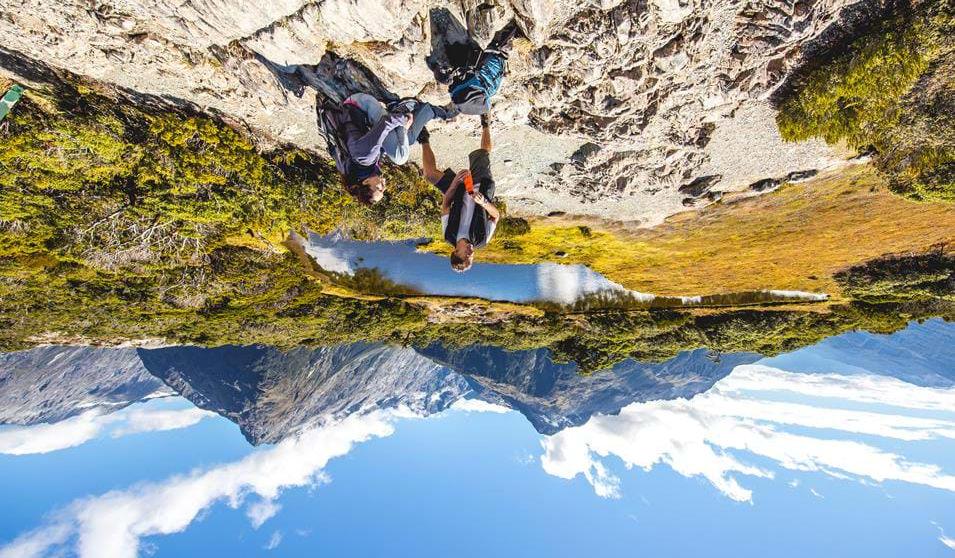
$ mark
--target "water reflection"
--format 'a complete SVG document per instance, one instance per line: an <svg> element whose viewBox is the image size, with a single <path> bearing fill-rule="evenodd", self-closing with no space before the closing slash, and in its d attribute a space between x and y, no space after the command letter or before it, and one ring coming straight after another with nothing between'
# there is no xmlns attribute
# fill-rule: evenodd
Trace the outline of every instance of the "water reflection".
<svg viewBox="0 0 955 558"><path fill-rule="evenodd" d="M577 311L604 308L723 306L737 306L798 301L816 302L828 299L825 294L777 290L754 291L728 294L667 297L629 290L583 265L568 265L551 263L531 264L505 264L477 263L466 273L456 273L450 267L446 257L417 251L417 246L428 239L397 241L365 242L351 240L338 233L323 235L310 233L307 242L298 238L307 253L325 270L346 278L375 269L391 286L388 292L396 292L394 285L399 285L407 292L446 296L474 297L489 300L557 306ZM377 285L357 284L351 286L375 293Z"/></svg>
<svg viewBox="0 0 955 558"><path fill-rule="evenodd" d="M859 442L860 435L902 441L955 439L955 390L917 387L894 379L868 375L850 376L792 374L765 366L740 366L711 390L691 400L659 401L629 405L616 416L598 416L583 426L566 430L544 441L545 453L541 463L548 473L567 479L583 474L599 496L619 497L619 479L607 472L602 460L612 454L629 466L648 470L663 463L682 475L703 477L728 498L739 501L752 501L752 491L742 485L739 476L774 478L778 469L817 471L839 478L878 482L897 480L955 492L955 477L928 463L914 462L881 447L879 441ZM918 411L943 411L939 418L921 418ZM789 395L799 402L780 402L779 396ZM748 459L737 452L764 459Z"/></svg>
<svg viewBox="0 0 955 558"><path fill-rule="evenodd" d="M48 556L62 551L83 556L128 556L163 551L165 535L199 530L201 518L224 505L241 511L253 532L267 524L286 525L298 507L288 496L303 487L315 489L332 479L332 462L379 438L399 438L404 429L443 439L438 453L429 453L422 441L393 444L388 452L424 452L423 460L442 462L457 444L481 444L478 439L455 440L470 422L493 444L506 444L517 424L493 422L492 416L519 416L534 426L537 452L519 455L520 463L557 482L581 478L592 487L591 500L629 506L644 477L666 488L667 501L690 502L706 486L726 502L775 502L787 491L801 495L800 504L783 506L778 518L796 529L827 508L811 508L807 502L839 499L842 485L902 498L912 492L925 503L941 494L951 510L955 488L955 376L955 327L935 319L891 336L854 333L770 360L753 354L713 355L698 349L663 363L622 362L603 373L581 376L572 364L555 363L545 350L512 352L481 346L453 350L437 345L419 349L367 344L282 351L267 347L172 347L149 350L48 347L1 356L0 391L5 425L0 430L0 470L18 471L14 460L43 457L68 468L73 451L93 445L116 468L125 460L104 442L124 448L135 439L154 439L163 434L184 441L184 456L215 440L200 433L203 424L226 420L237 425L248 442L261 447L215 462L200 462L178 471L81 497L44 501L44 513L26 528L2 530L0 556ZM897 512L892 499L885 497L856 512L877 523ZM563 483L545 490L563 495L573 507L599 512ZM523 499L511 512L531 530L540 511ZM20 471L19 483L33 483L37 498L46 498L38 483L51 481ZM729 509L708 519L723 530L733 530ZM366 457L339 461L338 473L345 476ZM662 470L706 482L672 484ZM955 525L930 526L941 518L927 513L920 521L933 532ZM496 524L492 516L483 517L470 527L484 531ZM463 416L457 428L441 430L442 420ZM753 554L773 553L770 547L757 544L745 547ZM495 462L483 462L504 474L519 474ZM509 492L497 493L498 504L511 507ZM358 496L360 485L343 486L345 496ZM753 512L776 517L773 503ZM418 490L446 482L432 476ZM659 525L643 536L667 537ZM483 487L458 486L461 495ZM929 542L945 544L941 530ZM911 535L907 525L888 528Z"/></svg>

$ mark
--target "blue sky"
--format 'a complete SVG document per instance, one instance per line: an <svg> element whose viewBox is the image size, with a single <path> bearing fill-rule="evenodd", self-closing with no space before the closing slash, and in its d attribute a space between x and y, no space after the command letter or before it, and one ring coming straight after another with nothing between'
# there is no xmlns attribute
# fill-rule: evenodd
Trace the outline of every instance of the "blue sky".
<svg viewBox="0 0 955 558"><path fill-rule="evenodd" d="M273 446L250 447L232 422L197 410L182 398L150 400L110 415L85 416L68 428L25 431L4 427L0 437L0 557L69 555L100 556L530 556L631 555L658 556L955 556L955 389L917 386L852 368L853 375L786 371L783 358L742 366L695 399L632 404L615 416L600 416L550 437L540 436L520 414L473 401L426 419L401 410L379 410L315 428ZM789 367L805 371L820 362L809 348Z"/></svg>

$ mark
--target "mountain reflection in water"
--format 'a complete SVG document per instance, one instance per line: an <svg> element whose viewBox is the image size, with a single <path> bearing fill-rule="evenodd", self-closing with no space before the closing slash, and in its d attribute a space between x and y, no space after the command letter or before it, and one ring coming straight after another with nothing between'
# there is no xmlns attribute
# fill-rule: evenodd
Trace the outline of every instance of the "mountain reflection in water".
<svg viewBox="0 0 955 558"><path fill-rule="evenodd" d="M410 291L432 295L472 297L488 300L551 305L578 310L601 308L627 308L717 306L740 306L753 304L824 301L829 298L826 294L776 290L750 291L738 293L676 297L661 296L629 290L583 265L547 263L533 264L501 264L476 262L467 273L457 273L451 269L447 258L436 254L417 251L417 246L428 239L397 241L355 241L336 233L321 235L310 233L307 240L296 239L323 270L344 276L352 276L361 270L375 270L387 280Z"/></svg>
<svg viewBox="0 0 955 558"><path fill-rule="evenodd" d="M479 466L513 476L544 472L522 482L550 483L538 496L545 510L513 493L494 493L497 504L528 520L525 530L560 539L551 526L542 532L530 518L546 513L547 495L559 495L595 515L608 506L631 506L659 486L667 489L648 506L697 505L700 491L720 496L706 504L724 510L706 519L729 533L760 516L787 520L794 535L820 529L814 518L823 515L836 530L853 528L839 504L848 492L868 503L860 518L883 527L874 539L904 541L925 555L942 552L955 525L936 510L955 509L955 326L933 319L888 337L855 332L770 360L751 354L714 355L702 350L683 353L664 363L621 362L603 373L580 376L573 364L554 364L546 350L510 352L480 345L454 351L438 345L417 349L367 343L283 351L268 347L171 347L153 350L46 347L0 356L0 466L8 489L25 484L42 506L15 501L11 512L25 517L0 531L0 556L47 556L62 551L87 556L165 555L166 535L190 536L209 527L202 517L224 513L219 503L243 509L250 536L266 525L278 525L265 545L284 538L287 551L293 548L293 510L305 509L295 490L316 487L360 464L368 446L420 453L427 461L449 461L461 442L444 437L441 422L461 418L453 432L471 432L466 445L489 447L507 443L518 423L496 421L495 416L523 416L536 430L513 466L485 461ZM136 482L55 498L40 486L55 481L17 468L17 460L44 459L65 468L71 453L88 448L118 471L129 457L108 448L164 433L188 455L216 442L203 431L226 420L236 424L252 447L167 474L145 475ZM658 524L640 536L665 540L689 555L689 543L660 531L681 532L682 522ZM455 541L439 554L487 555L495 550L489 541ZM647 517L626 530L596 530L588 543L599 549L617 539L633 544L628 533ZM756 541L726 553L736 555L774 555L776 547ZM380 555L373 542L351 539L344 555ZM482 533L506 530L494 513L469 526ZM824 537L803 536L791 553L827 548ZM344 496L359 498L366 492L346 481L334 483ZM560 479L584 479L591 502ZM439 453L427 453L427 433L442 440ZM412 555L437 554L413 545L392 553ZM337 546L335 530L322 531L320 545ZM921 523L886 522L901 513L918 516ZM431 477L414 499L446 482ZM411 445L400 433L417 429L423 438ZM133 459L132 477L152 466ZM316 503L336 492L324 487L316 489ZM748 509L722 508L720 503L750 502ZM850 550L869 546L854 540L839 543ZM867 555L895 555L890 544ZM371 442L384 437L402 445L380 446ZM705 482L675 481L663 471ZM468 498L469 487L458 486L459 497ZM445 514L461 513L448 502ZM239 553L257 556L260 546ZM408 484L418 478L406 469ZM384 526L368 523L372 533Z"/></svg>

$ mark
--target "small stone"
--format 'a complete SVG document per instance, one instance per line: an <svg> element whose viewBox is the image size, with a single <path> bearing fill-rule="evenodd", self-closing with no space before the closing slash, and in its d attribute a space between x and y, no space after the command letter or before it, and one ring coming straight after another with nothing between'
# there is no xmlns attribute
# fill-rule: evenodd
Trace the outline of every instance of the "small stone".
<svg viewBox="0 0 955 558"><path fill-rule="evenodd" d="M796 171L792 172L788 174L785 181L792 183L796 183L804 181L817 175L818 171L814 169L808 169L810 170Z"/></svg>
<svg viewBox="0 0 955 558"><path fill-rule="evenodd" d="M766 178L753 183L749 187L750 191L761 192L765 192L773 190L780 186L780 181L776 179L772 178Z"/></svg>

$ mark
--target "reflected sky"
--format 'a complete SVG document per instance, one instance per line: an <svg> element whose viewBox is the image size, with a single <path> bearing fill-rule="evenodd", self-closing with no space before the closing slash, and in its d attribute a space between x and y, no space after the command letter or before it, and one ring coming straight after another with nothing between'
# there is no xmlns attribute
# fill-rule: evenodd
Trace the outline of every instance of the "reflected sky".
<svg viewBox="0 0 955 558"><path fill-rule="evenodd" d="M479 252L472 267L466 274L452 271L447 257L417 250L417 246L426 239L395 241L364 242L348 239L337 233L322 235L310 233L304 246L306 251L324 270L351 275L361 268L377 269L390 280L423 293L445 296L463 296L520 303L547 302L565 306L590 298L597 298L591 304L660 304L668 306L694 304L745 304L756 302L803 300L819 301L828 299L825 294L777 290L709 297L704 294L681 297L662 297L630 290L583 265L547 263L533 264L507 264L481 263Z"/></svg>
<svg viewBox="0 0 955 558"><path fill-rule="evenodd" d="M465 296L516 302L549 301L561 304L570 304L582 296L609 291L628 292L623 287L582 265L538 264L496 264L476 262L467 273L458 273L451 269L447 257L425 252L418 252L416 248L421 240L381 242L361 242L348 239L336 234L324 235L310 234L306 250L325 270L352 275L358 268L375 268L381 270L391 280L427 293L451 296ZM635 295L649 301L654 297L638 293Z"/></svg>
<svg viewBox="0 0 955 558"><path fill-rule="evenodd" d="M613 414L597 413L545 436L504 399L489 397L466 373L461 378L419 356L367 348L349 353L349 360L381 370L351 387L348 379L324 371L340 399L361 389L361 404L335 406L336 412L301 425L277 443L249 444L234 421L196 406L190 401L218 401L230 392L195 394L148 398L114 410L90 403L56 423L0 427L1 557L74 555L103 557L160 556L462 556L519 555L540 556L621 555L678 556L955 556L955 417L954 326L935 320L886 337L853 332L777 358L741 363L694 396L630 402ZM412 383L395 382L402 365L432 369ZM917 353L912 369L893 374L906 351ZM369 395L381 374L392 398ZM435 388L454 395L435 405L426 392ZM257 412L244 403L233 419L252 420ZM265 391L269 410L281 405L273 391ZM235 392L244 388L232 378L222 385ZM594 389L620 389L620 383L607 382ZM495 378L497 390L516 389Z"/></svg>

